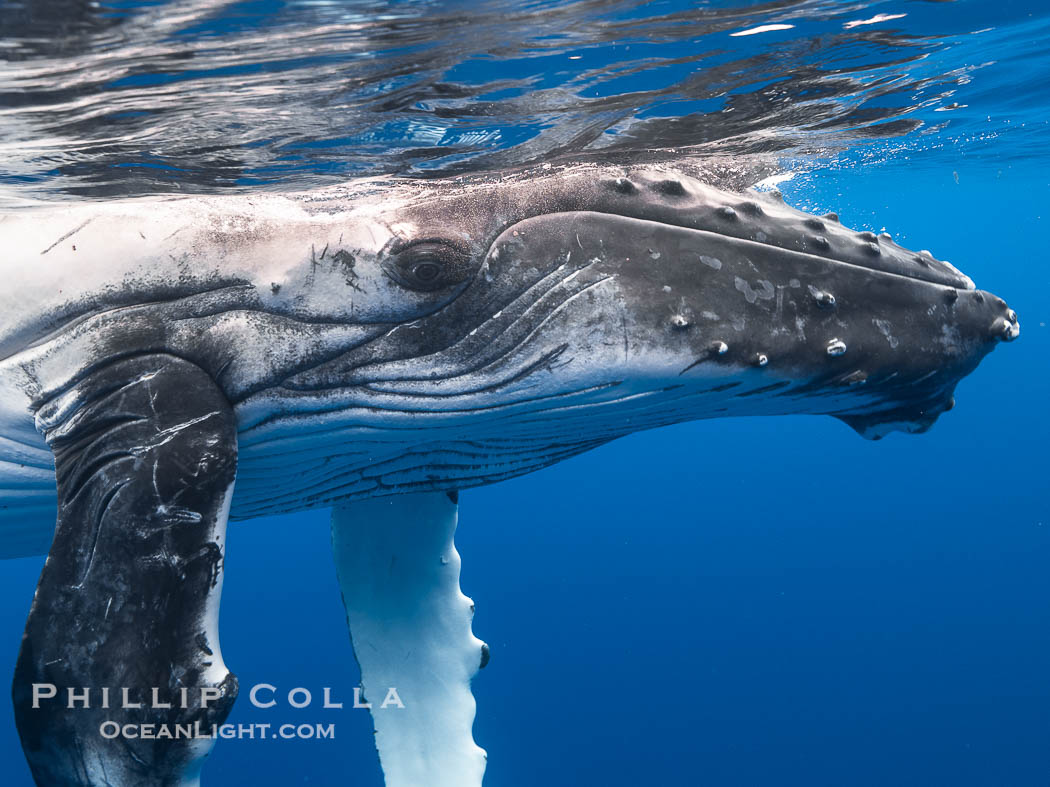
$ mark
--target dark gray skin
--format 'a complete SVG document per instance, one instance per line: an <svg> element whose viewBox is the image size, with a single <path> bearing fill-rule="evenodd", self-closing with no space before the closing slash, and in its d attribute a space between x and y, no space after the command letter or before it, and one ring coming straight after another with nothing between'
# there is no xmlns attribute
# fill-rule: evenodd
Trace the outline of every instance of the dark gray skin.
<svg viewBox="0 0 1050 787"><path fill-rule="evenodd" d="M136 249L150 265L126 267L38 313L20 316L0 339L8 369L56 460L59 521L26 628L14 684L16 721L34 775L39 785L192 785L207 747L197 742L99 740L100 721L220 724L236 697L236 679L221 665L214 633L230 495L234 517L298 510L373 496L466 488L531 471L639 429L725 414L827 413L872 438L894 428L921 432L953 404L953 389L999 341L1017 337L1017 317L1000 298L979 290L952 266L898 246L889 237L849 231L833 216L809 217L770 197L732 195L679 175L591 167L452 183L396 184L390 209L378 191L357 198L381 206L361 217L341 194L303 195L288 202L303 213L287 223L243 201L130 206L127 220L93 216L46 254L89 255L93 241L123 260ZM187 686L198 701L187 708L73 711L31 707L34 682L66 688L159 687L170 695ZM138 216L145 222L161 214L179 217L167 239L143 223L126 243L116 230ZM291 237L302 258L275 259ZM204 708L199 689L216 689L219 698Z"/></svg>
<svg viewBox="0 0 1050 787"><path fill-rule="evenodd" d="M238 692L237 678L223 669L219 676L209 675L215 644L207 620L209 603L221 578L226 497L236 471L236 429L230 406L200 368L172 356L147 354L117 361L92 372L87 386L94 395L48 439L55 454L60 503L56 533L29 616L12 686L16 722L34 778L39 785L175 785L196 771L207 742L105 738L98 734L104 722L197 726L205 736L226 719ZM33 701L33 684L56 686L57 701ZM87 702L68 703L70 689L91 688ZM124 688L128 688L128 708L121 708ZM108 703L101 694L102 687L112 688ZM200 688L215 690L203 698Z"/></svg>

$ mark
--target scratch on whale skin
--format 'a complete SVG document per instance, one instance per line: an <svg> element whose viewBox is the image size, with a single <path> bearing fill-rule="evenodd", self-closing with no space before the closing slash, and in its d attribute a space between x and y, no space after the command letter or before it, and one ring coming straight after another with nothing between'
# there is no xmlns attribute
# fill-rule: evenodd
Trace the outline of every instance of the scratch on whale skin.
<svg viewBox="0 0 1050 787"><path fill-rule="evenodd" d="M77 233L93 221L93 218L89 218L78 226L59 238L48 247L41 252L41 256L45 255L61 242L69 238Z"/></svg>

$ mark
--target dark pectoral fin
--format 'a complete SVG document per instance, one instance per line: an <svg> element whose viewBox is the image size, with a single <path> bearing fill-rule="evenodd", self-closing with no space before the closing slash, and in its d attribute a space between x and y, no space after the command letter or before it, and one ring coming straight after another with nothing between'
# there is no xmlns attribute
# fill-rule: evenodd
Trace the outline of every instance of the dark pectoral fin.
<svg viewBox="0 0 1050 787"><path fill-rule="evenodd" d="M13 691L17 727L33 774L39 785L178 785L192 780L212 742L202 736L228 716L238 685L221 660L216 630L224 553L225 526L235 476L237 447L234 415L224 395L204 371L183 359L159 354L122 359L96 370L41 406L37 416L55 455L59 505L56 534L35 595L16 668ZM111 733L128 725L153 725L153 739Z"/></svg>

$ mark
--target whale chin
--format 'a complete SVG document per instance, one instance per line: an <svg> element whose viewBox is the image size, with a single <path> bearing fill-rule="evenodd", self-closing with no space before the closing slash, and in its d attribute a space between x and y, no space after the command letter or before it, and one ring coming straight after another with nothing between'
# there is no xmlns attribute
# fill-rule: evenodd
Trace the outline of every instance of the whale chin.
<svg viewBox="0 0 1050 787"><path fill-rule="evenodd" d="M954 407L954 399L950 395L945 401L929 406L901 407L893 409L861 414L833 416L847 425L862 437L868 440L877 441L894 432L900 432L908 434L921 434L930 430L941 415Z"/></svg>

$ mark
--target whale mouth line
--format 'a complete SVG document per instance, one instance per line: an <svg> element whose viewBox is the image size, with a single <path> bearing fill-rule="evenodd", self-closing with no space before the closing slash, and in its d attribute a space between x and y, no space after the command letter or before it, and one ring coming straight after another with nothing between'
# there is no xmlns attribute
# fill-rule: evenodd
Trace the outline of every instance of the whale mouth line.
<svg viewBox="0 0 1050 787"><path fill-rule="evenodd" d="M684 215L681 222L668 219L672 217L646 218L605 210L568 211L580 216L588 214L686 231L700 237L710 237L766 253L779 252L812 262L837 264L864 271L965 291L977 289L972 279L949 263L934 258L926 252L916 253L900 247L894 250L893 269L888 264L882 265L873 264L881 257L873 256L871 260L849 260L831 253L821 254L777 244L768 240L744 237L728 232L693 226L687 223L691 216ZM905 259L910 263L906 267L902 264Z"/></svg>
<svg viewBox="0 0 1050 787"><path fill-rule="evenodd" d="M882 275L962 290L976 289L973 282L963 274L959 274L963 281L957 284L946 282L936 276L936 272L924 268L911 271L892 271L830 256L824 256L794 249L785 248L774 244L751 239L742 238L713 231L681 227L700 236L715 237L741 246L745 249L751 248L765 252L782 253L788 258L803 259L813 262L843 266L856 270L878 275ZM930 275L921 275L928 271ZM666 226L680 226L670 224Z"/></svg>

